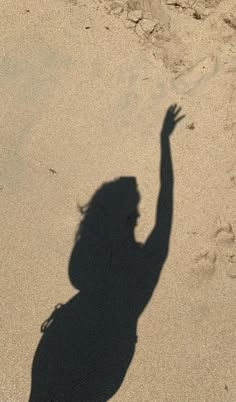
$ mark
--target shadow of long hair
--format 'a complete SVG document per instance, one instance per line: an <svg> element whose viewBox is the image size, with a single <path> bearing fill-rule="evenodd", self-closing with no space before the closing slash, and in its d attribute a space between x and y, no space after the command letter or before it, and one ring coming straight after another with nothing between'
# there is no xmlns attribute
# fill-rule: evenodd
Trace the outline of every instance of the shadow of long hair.
<svg viewBox="0 0 236 402"><path fill-rule="evenodd" d="M35 354L32 369L32 384L30 402L105 402L117 392L123 381L134 354L137 341L137 323L140 315L149 301L158 281L162 267L168 254L169 241L171 229L173 202L173 173L169 138L178 120L179 109L173 107L168 110L161 134L161 186L158 199L156 221L153 229L145 244L140 244L135 241L134 231L139 214L138 207L140 198L135 177L122 177L101 186L86 206L80 208L82 218L75 237L75 242L69 262L69 277L72 284L79 292L64 305L58 305L52 315L41 327L43 334Z"/></svg>

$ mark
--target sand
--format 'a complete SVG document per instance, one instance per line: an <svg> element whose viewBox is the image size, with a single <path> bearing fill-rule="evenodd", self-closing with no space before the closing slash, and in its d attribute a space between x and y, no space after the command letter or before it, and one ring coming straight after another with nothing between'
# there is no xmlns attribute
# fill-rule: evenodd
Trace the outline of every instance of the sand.
<svg viewBox="0 0 236 402"><path fill-rule="evenodd" d="M174 190L174 212L168 257L152 297L138 321L136 350L121 387L110 400L133 402L219 402L236 400L236 339L235 335L236 271L236 81L236 8L233 0L180 0L173 2L168 0L110 1L57 0L25 1L2 0L0 10L0 44L1 48L0 87L1 134L0 139L1 265L1 339L0 402L23 402L29 400L32 361L41 336L40 327L58 303L65 303L78 292L69 281L68 264L80 215L76 206L87 202L101 184L120 176L136 176L141 197L139 222L136 231L137 240L144 243L154 224L156 203L159 187L160 132L167 108L174 103L180 104L185 117L177 126L171 140L175 183Z"/></svg>

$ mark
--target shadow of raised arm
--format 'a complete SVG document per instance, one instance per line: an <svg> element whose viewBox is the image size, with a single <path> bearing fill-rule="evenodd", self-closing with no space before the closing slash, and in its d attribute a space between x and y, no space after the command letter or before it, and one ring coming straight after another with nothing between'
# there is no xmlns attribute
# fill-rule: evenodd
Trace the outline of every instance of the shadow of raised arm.
<svg viewBox="0 0 236 402"><path fill-rule="evenodd" d="M157 205L155 225L144 246L145 251L147 252L153 262L151 265L152 275L152 285L154 289L159 277L163 265L168 255L169 243L173 212L173 197L174 179L170 143L170 137L174 130L177 123L185 117L180 115L181 108L173 105L167 111L160 136L161 151L160 170L160 190Z"/></svg>

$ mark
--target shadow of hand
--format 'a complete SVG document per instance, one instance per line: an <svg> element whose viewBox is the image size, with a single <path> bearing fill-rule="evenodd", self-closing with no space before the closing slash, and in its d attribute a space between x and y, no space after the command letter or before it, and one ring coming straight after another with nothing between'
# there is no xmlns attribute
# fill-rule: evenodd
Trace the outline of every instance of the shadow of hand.
<svg viewBox="0 0 236 402"><path fill-rule="evenodd" d="M166 114L161 134L166 137L171 135L177 123L182 120L185 116L186 115L179 115L181 111L181 107L177 107L177 105L175 104L171 106L170 106Z"/></svg>

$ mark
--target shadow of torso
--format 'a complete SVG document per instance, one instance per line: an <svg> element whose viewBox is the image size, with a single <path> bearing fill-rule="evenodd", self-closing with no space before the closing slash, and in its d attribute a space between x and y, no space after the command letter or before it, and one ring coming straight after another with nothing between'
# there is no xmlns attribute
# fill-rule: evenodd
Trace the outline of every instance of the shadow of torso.
<svg viewBox="0 0 236 402"><path fill-rule="evenodd" d="M89 401L99 402L106 401L114 395L121 385L134 354L137 340L137 320L149 299L154 287L151 275L148 281L148 274L154 270L146 269L147 263L151 264L141 246L133 242L124 242L102 257L104 265L102 271L97 260L96 265L100 272L99 281L94 280L95 265L91 279L95 281L83 289L64 305L53 313L46 326L34 358L32 374L32 387L30 401L58 402ZM71 259L71 266L80 253L79 247L75 247Z"/></svg>

